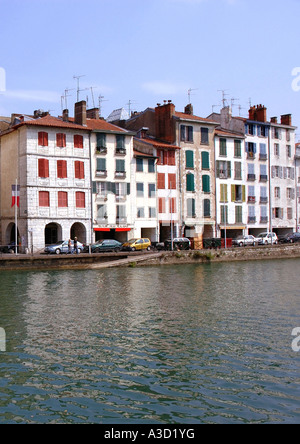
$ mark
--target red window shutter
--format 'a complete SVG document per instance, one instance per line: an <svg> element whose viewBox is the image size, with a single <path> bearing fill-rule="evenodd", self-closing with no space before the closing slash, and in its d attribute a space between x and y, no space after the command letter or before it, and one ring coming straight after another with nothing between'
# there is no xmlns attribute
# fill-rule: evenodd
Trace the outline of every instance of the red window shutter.
<svg viewBox="0 0 300 444"><path fill-rule="evenodd" d="M170 190L175 190L176 188L176 174L169 174L168 177L168 185Z"/></svg>
<svg viewBox="0 0 300 444"><path fill-rule="evenodd" d="M76 207L79 208L85 208L85 193L83 192L76 192Z"/></svg>
<svg viewBox="0 0 300 444"><path fill-rule="evenodd" d="M38 173L40 178L48 178L49 176L49 160L45 159L39 159L38 162Z"/></svg>
<svg viewBox="0 0 300 444"><path fill-rule="evenodd" d="M66 134L61 133L57 133L59 134L56 134L56 142L58 147L66 147Z"/></svg>
<svg viewBox="0 0 300 444"><path fill-rule="evenodd" d="M50 199L49 192L44 191L40 191L39 194L39 206L42 207L49 207L50 205Z"/></svg>
<svg viewBox="0 0 300 444"><path fill-rule="evenodd" d="M58 207L60 208L64 208L68 207L68 194L69 193L60 191L59 193L58 191Z"/></svg>
<svg viewBox="0 0 300 444"><path fill-rule="evenodd" d="M168 152L169 151L165 150L163 152L163 163L164 165L168 165Z"/></svg>
<svg viewBox="0 0 300 444"><path fill-rule="evenodd" d="M57 163L57 177L60 178L67 178L67 161L63 160L58 160Z"/></svg>
<svg viewBox="0 0 300 444"><path fill-rule="evenodd" d="M165 174L163 173L158 173L158 189L165 189Z"/></svg>
<svg viewBox="0 0 300 444"><path fill-rule="evenodd" d="M159 198L159 213L161 214L165 213L165 198Z"/></svg>
<svg viewBox="0 0 300 444"><path fill-rule="evenodd" d="M157 152L158 161L158 165L162 165L164 164L163 161L163 150L158 149Z"/></svg>
<svg viewBox="0 0 300 444"><path fill-rule="evenodd" d="M79 148L82 149L83 147L83 136L79 135L74 135L74 146L75 148Z"/></svg>
<svg viewBox="0 0 300 444"><path fill-rule="evenodd" d="M84 172L84 162L79 161L75 161L75 178L78 179L84 179L85 175Z"/></svg>
<svg viewBox="0 0 300 444"><path fill-rule="evenodd" d="M176 198L171 198L170 201L170 213L176 213Z"/></svg>
<svg viewBox="0 0 300 444"><path fill-rule="evenodd" d="M172 150L168 152L168 165L171 166L175 166L175 150Z"/></svg>
<svg viewBox="0 0 300 444"><path fill-rule="evenodd" d="M48 133L44 132L39 132L38 135L38 145L41 146L48 146Z"/></svg>

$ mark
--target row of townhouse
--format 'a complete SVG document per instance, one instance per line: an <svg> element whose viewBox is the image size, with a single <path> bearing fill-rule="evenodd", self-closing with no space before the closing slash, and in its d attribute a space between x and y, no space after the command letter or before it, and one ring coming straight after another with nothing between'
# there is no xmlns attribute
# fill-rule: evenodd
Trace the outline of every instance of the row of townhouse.
<svg viewBox="0 0 300 444"><path fill-rule="evenodd" d="M266 107L259 106L250 108L248 119L232 116L229 107L224 107L218 115L214 113L205 118L194 115L192 104L187 105L184 112L177 112L171 100L139 113L134 113L127 121L115 116L113 122L99 118L99 109L86 110L86 101L75 103L74 118L65 110L60 118L36 110L33 116L14 115L0 133L0 215L1 219L0 244L6 245L15 240L15 210L11 204L11 186L17 182L20 186L20 205L18 209L18 241L39 251L47 244L76 237L84 244L107 238L114 238L122 242L134 237L148 237L153 242L163 241L171 236L186 236L193 240L195 248L200 248L204 238L219 237L235 237L241 234L257 234L262 231L276 231L279 235L297 229L299 211L297 202L300 167L296 169L295 132L290 115L283 115L279 124L276 117L267 122Z"/></svg>

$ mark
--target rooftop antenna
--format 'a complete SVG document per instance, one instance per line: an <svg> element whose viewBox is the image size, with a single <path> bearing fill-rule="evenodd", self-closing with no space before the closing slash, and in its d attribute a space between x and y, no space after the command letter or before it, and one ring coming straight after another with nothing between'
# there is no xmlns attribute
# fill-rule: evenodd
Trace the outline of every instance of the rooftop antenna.
<svg viewBox="0 0 300 444"><path fill-rule="evenodd" d="M103 96L100 94L98 98L99 102L99 115L101 118L102 112L102 104L104 101L108 101L109 100L104 100L104 96Z"/></svg>
<svg viewBox="0 0 300 444"><path fill-rule="evenodd" d="M81 90L80 90L79 81L80 83L80 78L85 77L85 75L77 76L74 75L73 78L76 79L77 79L77 102L79 102L79 94Z"/></svg>
<svg viewBox="0 0 300 444"><path fill-rule="evenodd" d="M227 101L226 96L228 96L228 94L224 94L226 93L224 92L229 90L218 90L218 92L222 92L222 98L223 108L225 108L227 104Z"/></svg>
<svg viewBox="0 0 300 444"><path fill-rule="evenodd" d="M191 95L192 91L195 91L199 89L197 88L198 89L194 89L190 88L188 91L188 103L191 104Z"/></svg>
<svg viewBox="0 0 300 444"><path fill-rule="evenodd" d="M239 100L240 99L231 98L231 108L232 110L235 105L234 101L235 102Z"/></svg>
<svg viewBox="0 0 300 444"><path fill-rule="evenodd" d="M93 89L96 89L96 87L90 87L92 98L93 104L93 108L97 107L95 105L95 103Z"/></svg>
<svg viewBox="0 0 300 444"><path fill-rule="evenodd" d="M238 109L239 107L239 117L241 117L241 110L246 109L244 108L240 105L239 105Z"/></svg>
<svg viewBox="0 0 300 444"><path fill-rule="evenodd" d="M253 99L249 98L249 106L251 109L252 105L252 100Z"/></svg>
<svg viewBox="0 0 300 444"><path fill-rule="evenodd" d="M75 89L73 87L72 89L66 88L64 92L64 96L63 94L62 99L64 99L64 109L63 106L62 105L62 110L65 109L68 109L67 102L67 97L71 97L71 95L67 95L69 94L67 93L71 91Z"/></svg>
<svg viewBox="0 0 300 444"><path fill-rule="evenodd" d="M129 118L131 115L131 106L133 103L137 103L135 101L129 100L130 101L126 104L128 107Z"/></svg>

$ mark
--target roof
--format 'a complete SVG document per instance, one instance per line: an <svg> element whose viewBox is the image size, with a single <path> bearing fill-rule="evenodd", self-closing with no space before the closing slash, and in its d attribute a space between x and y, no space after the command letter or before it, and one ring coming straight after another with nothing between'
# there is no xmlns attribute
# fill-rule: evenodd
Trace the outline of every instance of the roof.
<svg viewBox="0 0 300 444"><path fill-rule="evenodd" d="M188 120L192 120L209 124L218 125L219 125L218 123L212 120L193 115L180 112L175 112L175 117L179 118L177 119Z"/></svg>
<svg viewBox="0 0 300 444"><path fill-rule="evenodd" d="M215 131L215 134L220 136L236 138L240 138L244 139L245 137L245 135L235 132L232 131L219 128L218 127Z"/></svg>
<svg viewBox="0 0 300 444"><path fill-rule="evenodd" d="M156 139L146 138L141 139L137 138L134 138L134 141L138 141L138 142L153 146L154 148L159 149L180 149L180 147L178 146L169 144L165 142L162 142Z"/></svg>
<svg viewBox="0 0 300 444"><path fill-rule="evenodd" d="M129 115L127 111L123 108L121 108L113 111L112 112L107 118L107 122L111 122L121 120L128 120L130 116Z"/></svg>

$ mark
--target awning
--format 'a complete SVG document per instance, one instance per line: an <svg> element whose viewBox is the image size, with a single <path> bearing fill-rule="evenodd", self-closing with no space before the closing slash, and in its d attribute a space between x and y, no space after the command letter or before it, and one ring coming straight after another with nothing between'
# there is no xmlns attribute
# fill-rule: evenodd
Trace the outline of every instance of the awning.
<svg viewBox="0 0 300 444"><path fill-rule="evenodd" d="M110 232L110 228L94 228L94 231L97 232Z"/></svg>
<svg viewBox="0 0 300 444"><path fill-rule="evenodd" d="M131 228L116 228L115 231L118 232L130 232L131 230Z"/></svg>
<svg viewBox="0 0 300 444"><path fill-rule="evenodd" d="M131 228L94 228L94 231L97 232L109 232L113 230L115 230L117 232L130 232L131 230Z"/></svg>
<svg viewBox="0 0 300 444"><path fill-rule="evenodd" d="M242 230L246 229L246 226L236 225L237 226L229 225L220 225L220 229L223 230Z"/></svg>

